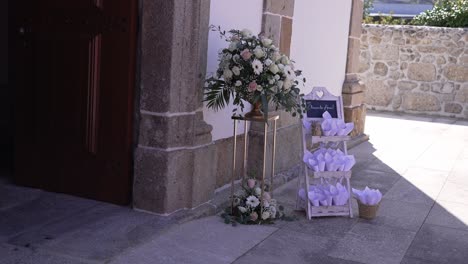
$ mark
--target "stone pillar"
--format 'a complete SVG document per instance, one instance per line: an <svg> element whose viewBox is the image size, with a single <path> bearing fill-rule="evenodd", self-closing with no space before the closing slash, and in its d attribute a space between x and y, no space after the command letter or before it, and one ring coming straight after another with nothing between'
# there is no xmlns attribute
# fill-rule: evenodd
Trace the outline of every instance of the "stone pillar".
<svg viewBox="0 0 468 264"><path fill-rule="evenodd" d="M267 37L272 38L274 45L280 48L280 52L285 54L289 56L291 43L293 17L294 9L294 0L264 0L264 10L262 24L262 30L263 34Z"/></svg>
<svg viewBox="0 0 468 264"><path fill-rule="evenodd" d="M170 213L183 208L193 208L211 199L215 186L215 151L211 136L211 127L203 121L202 102L203 84L206 68L206 57L208 34L210 0L141 0L140 60L139 64L140 74L140 97L138 145L135 151L133 202L135 208L158 213Z"/></svg>
<svg viewBox="0 0 468 264"><path fill-rule="evenodd" d="M356 144L369 139L368 136L364 134L364 130L366 111L366 107L364 103L364 98L365 86L359 79L357 75L359 66L360 44L361 26L362 22L363 4L363 0L352 0L352 4L349 29L347 61L346 68L346 75L342 91L345 121L348 122L354 122L355 128L350 134L353 138L351 144Z"/></svg>
<svg viewBox="0 0 468 264"><path fill-rule="evenodd" d="M289 56L291 44L293 16L294 10L294 0L264 0L264 10L262 24L262 33L273 40L274 45L280 48L280 52ZM279 114L280 118L277 124L278 131L277 136L275 172L287 171L293 167L301 161L301 151L300 128L298 118L291 117L291 114L281 110L273 112L274 108L272 106L269 114ZM252 123L249 135L249 154L248 166L249 170L256 170L259 177L262 172L263 151L264 139L264 128L263 123ZM272 134L273 125L270 121L268 128L267 160L266 169L266 174L268 178L271 174Z"/></svg>

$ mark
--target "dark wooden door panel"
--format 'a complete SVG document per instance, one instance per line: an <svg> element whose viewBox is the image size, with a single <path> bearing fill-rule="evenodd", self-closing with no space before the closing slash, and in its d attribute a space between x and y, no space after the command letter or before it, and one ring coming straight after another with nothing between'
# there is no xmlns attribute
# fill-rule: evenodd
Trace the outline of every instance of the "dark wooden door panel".
<svg viewBox="0 0 468 264"><path fill-rule="evenodd" d="M18 89L17 97L16 178L19 183L59 192L69 193L90 198L122 204L130 203L131 185L131 144L134 77L135 72L136 0L87 0L49 1L20 1L15 8L16 26L25 32L17 35L15 56L16 64L15 70ZM23 13L28 3L36 8ZM20 80L26 77L27 81Z"/></svg>

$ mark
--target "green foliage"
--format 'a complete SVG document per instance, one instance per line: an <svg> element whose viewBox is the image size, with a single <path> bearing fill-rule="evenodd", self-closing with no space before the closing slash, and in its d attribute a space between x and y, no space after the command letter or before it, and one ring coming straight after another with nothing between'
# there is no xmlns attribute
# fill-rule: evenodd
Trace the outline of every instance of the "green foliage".
<svg viewBox="0 0 468 264"><path fill-rule="evenodd" d="M435 26L442 27L468 27L468 0L440 0L434 5L433 9L424 12L417 16L413 19L412 24L417 25Z"/></svg>
<svg viewBox="0 0 468 264"><path fill-rule="evenodd" d="M389 14L391 15L385 15L379 14L379 16L378 17L374 17L368 16L364 18L363 23L368 24L372 24L391 25L403 25L407 24L407 20L401 18L397 18L393 17L393 13Z"/></svg>
<svg viewBox="0 0 468 264"><path fill-rule="evenodd" d="M375 0L364 0L363 16L363 20L364 19L368 18L370 13L370 9L374 8L373 7L373 1Z"/></svg>

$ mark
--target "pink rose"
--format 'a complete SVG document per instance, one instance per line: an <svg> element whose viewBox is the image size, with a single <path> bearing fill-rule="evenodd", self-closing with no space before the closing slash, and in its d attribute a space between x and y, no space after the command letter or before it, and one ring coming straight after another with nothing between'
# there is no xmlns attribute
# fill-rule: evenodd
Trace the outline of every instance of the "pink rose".
<svg viewBox="0 0 468 264"><path fill-rule="evenodd" d="M255 81L251 81L253 82L249 83L248 90L251 92L255 91L257 88L257 83Z"/></svg>
<svg viewBox="0 0 468 264"><path fill-rule="evenodd" d="M265 200L269 202L271 201L271 197L269 193L268 192L264 192L262 197L263 199L264 200Z"/></svg>
<svg viewBox="0 0 468 264"><path fill-rule="evenodd" d="M252 55L252 54L248 49L244 49L240 54L242 58L246 61L250 59Z"/></svg>
<svg viewBox="0 0 468 264"><path fill-rule="evenodd" d="M254 188L255 186L256 180L254 179L248 179L247 182L249 188Z"/></svg>
<svg viewBox="0 0 468 264"><path fill-rule="evenodd" d="M256 221L258 218L258 214L256 212L252 212L250 215L250 217L252 221Z"/></svg>

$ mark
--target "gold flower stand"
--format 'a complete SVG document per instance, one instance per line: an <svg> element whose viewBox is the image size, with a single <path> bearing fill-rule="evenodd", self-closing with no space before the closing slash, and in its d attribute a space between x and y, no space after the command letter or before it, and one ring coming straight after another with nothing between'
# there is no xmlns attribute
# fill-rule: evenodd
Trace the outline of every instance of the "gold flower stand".
<svg viewBox="0 0 468 264"><path fill-rule="evenodd" d="M261 191L260 202L262 206L265 183L266 169L267 152L268 134L268 123L271 122L273 123L273 146L271 158L271 170L270 185L269 192L272 197L273 185L273 180L275 168L276 148L277 122L279 119L279 115L273 115L265 117L252 117L232 116L231 118L234 122L234 127L233 134L234 138L233 147L233 153L231 181L231 214L233 210L234 200L234 187L236 166L237 140L237 128L238 122L244 121L244 146L243 151L242 174L242 179L241 184L244 185L245 183L245 177L247 174L247 158L248 154L247 150L248 144L248 124L252 122L262 122L264 126L264 135L263 158L263 165L261 183Z"/></svg>

